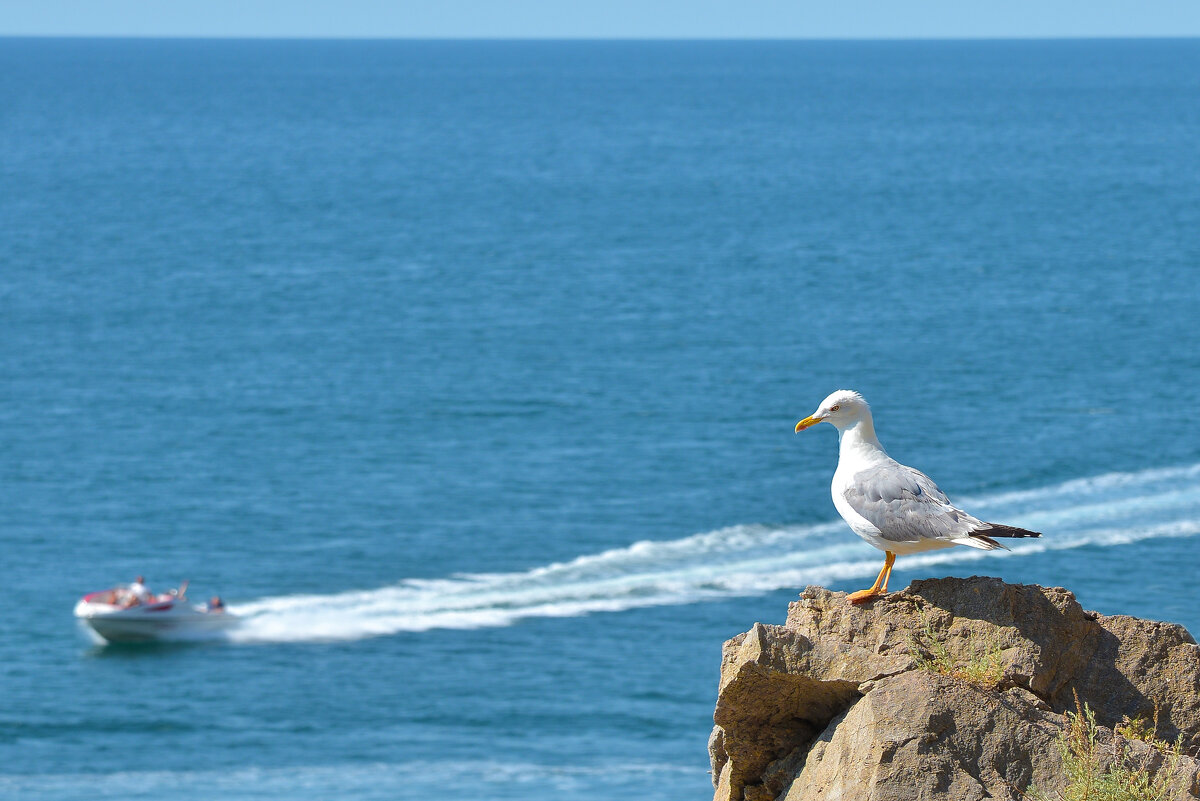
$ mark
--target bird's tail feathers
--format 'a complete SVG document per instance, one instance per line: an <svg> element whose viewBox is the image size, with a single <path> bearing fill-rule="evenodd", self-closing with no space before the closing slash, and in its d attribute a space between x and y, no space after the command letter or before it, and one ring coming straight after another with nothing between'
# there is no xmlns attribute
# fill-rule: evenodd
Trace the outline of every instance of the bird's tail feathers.
<svg viewBox="0 0 1200 801"><path fill-rule="evenodd" d="M973 532L968 536L953 540L955 544L967 546L988 551L997 549L1010 550L1005 546L989 537L978 533Z"/></svg>
<svg viewBox="0 0 1200 801"><path fill-rule="evenodd" d="M1009 550L1009 548L996 540L992 537L1012 538L1041 537L1040 533L1020 528L998 524L986 523L984 528L972 532L966 537L953 541L957 544L965 545L983 550L991 550L998 549Z"/></svg>

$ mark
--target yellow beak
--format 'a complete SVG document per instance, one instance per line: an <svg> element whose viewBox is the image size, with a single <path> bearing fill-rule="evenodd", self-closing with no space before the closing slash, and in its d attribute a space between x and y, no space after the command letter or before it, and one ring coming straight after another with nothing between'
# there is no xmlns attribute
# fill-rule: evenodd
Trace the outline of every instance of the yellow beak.
<svg viewBox="0 0 1200 801"><path fill-rule="evenodd" d="M798 422L795 428L795 433L797 433L821 422L823 418L819 418L810 416Z"/></svg>

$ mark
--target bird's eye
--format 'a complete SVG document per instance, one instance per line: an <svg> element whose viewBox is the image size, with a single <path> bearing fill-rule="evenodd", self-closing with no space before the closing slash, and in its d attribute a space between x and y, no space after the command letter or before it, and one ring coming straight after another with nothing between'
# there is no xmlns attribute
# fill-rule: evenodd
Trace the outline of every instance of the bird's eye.
<svg viewBox="0 0 1200 801"><path fill-rule="evenodd" d="M834 412L838 411L840 409L840 405L835 405L831 407L831 411Z"/></svg>

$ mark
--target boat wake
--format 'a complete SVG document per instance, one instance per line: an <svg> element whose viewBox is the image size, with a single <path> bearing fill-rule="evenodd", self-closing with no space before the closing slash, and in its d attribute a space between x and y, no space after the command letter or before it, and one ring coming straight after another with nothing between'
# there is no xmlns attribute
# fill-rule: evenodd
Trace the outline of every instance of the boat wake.
<svg viewBox="0 0 1200 801"><path fill-rule="evenodd" d="M799 526L740 525L669 541L649 541L520 572L462 575L432 580L409 579L385 588L329 594L269 597L231 607L245 622L223 636L238 642L283 642L348 640L434 629L464 629L505 626L524 618L564 617L748 595L874 576L881 565L880 554L852 535L841 521ZM1090 546L1117 546L1151 538L1190 537L1200 534L1200 464L1190 466L1103 475L1031 490L957 499L976 516L1045 532L1040 540L1021 543L1009 554L957 548L904 558L903 568L966 562L977 559L1020 558L1031 554Z"/></svg>

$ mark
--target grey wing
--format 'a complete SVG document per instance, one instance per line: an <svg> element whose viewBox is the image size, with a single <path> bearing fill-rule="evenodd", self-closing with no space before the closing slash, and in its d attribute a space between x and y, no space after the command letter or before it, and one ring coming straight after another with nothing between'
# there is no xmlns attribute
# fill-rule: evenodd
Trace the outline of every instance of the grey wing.
<svg viewBox="0 0 1200 801"><path fill-rule="evenodd" d="M855 511L879 529L881 538L894 542L915 542L923 539L954 540L966 537L973 531L987 527L981 521L952 506L947 498L929 478L919 471L892 461L856 473L844 494L847 501Z"/></svg>

